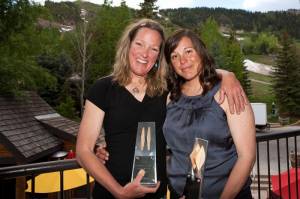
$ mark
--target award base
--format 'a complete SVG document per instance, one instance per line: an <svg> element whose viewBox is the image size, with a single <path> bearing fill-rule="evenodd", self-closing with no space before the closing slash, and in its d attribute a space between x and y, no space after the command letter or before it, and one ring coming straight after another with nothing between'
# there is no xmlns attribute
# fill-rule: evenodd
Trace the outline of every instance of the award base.
<svg viewBox="0 0 300 199"><path fill-rule="evenodd" d="M156 157L156 142L155 127L155 123L153 122L138 122L138 127L136 141L135 152L133 165L131 181L133 181L138 173L142 168L145 172L145 174L141 181L141 184L147 186L155 186L157 183Z"/></svg>
<svg viewBox="0 0 300 199"><path fill-rule="evenodd" d="M195 138L195 140L193 148L191 153L190 154L191 167L189 172L187 176L186 184L184 192L185 192L186 199L202 199L202 188L203 182L204 170L206 159L207 153L208 141L200 138Z"/></svg>
<svg viewBox="0 0 300 199"><path fill-rule="evenodd" d="M200 193L201 179L193 177L194 176L188 175L186 180L186 184L185 188L184 193L186 199L196 199L200 198Z"/></svg>
<svg viewBox="0 0 300 199"><path fill-rule="evenodd" d="M145 174L142 180L141 179L141 184L146 185L152 186L152 185L156 184L155 179L155 170L153 169L155 166L154 162L155 158L154 156L136 156L135 159L135 167L134 171L133 176L136 176L139 171L139 170L143 169L145 172Z"/></svg>

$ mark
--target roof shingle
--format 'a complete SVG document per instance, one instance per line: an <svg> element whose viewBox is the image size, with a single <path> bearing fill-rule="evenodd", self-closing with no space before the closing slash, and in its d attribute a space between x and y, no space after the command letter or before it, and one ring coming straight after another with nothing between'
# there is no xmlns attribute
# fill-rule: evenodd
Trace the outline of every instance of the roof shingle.
<svg viewBox="0 0 300 199"><path fill-rule="evenodd" d="M34 118L38 115L51 114L55 112L47 103L34 92L27 92L21 97L14 97L0 96L0 136L6 148L14 154L18 162L24 162L24 163L33 161L41 157L49 155L60 148L62 144L62 141L49 132L49 130Z"/></svg>

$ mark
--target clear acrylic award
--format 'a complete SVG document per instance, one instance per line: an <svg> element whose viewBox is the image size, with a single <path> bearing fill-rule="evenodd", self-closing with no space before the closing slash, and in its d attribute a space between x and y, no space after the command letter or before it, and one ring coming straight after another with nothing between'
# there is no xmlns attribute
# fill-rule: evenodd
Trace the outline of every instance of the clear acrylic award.
<svg viewBox="0 0 300 199"><path fill-rule="evenodd" d="M190 170L189 171L187 175L185 189L184 194L186 198L187 199L202 199L202 189L203 179L204 169L207 153L207 151L208 141L200 138L195 138L195 141L193 149L189 156L191 164Z"/></svg>
<svg viewBox="0 0 300 199"><path fill-rule="evenodd" d="M156 139L155 122L139 122L138 125L136 140L135 151L133 163L132 175L131 180L132 181L134 180L138 172L142 169L145 171L145 174L142 180L141 179L141 184L147 186L155 186L157 182L156 156Z"/></svg>

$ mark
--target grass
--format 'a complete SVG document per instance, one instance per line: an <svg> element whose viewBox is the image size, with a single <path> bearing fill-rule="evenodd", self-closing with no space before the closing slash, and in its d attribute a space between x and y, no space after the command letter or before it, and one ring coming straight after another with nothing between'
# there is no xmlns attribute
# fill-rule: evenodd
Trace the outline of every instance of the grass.
<svg viewBox="0 0 300 199"><path fill-rule="evenodd" d="M273 89L271 85L267 85L262 83L251 81L252 93L252 94L249 98L250 102L257 102L266 103L267 105L267 111L268 115L271 114L271 108L272 102L276 101L275 100L275 96L272 90ZM255 73L251 72L249 72L249 76L251 80L252 79L263 81L266 82L271 83L271 77Z"/></svg>
<svg viewBox="0 0 300 199"><path fill-rule="evenodd" d="M265 64L270 65L274 65L275 63L275 61L273 57L268 55L258 55L252 54L250 55L245 55L246 59L250 59L252 61Z"/></svg>
<svg viewBox="0 0 300 199"><path fill-rule="evenodd" d="M267 112L269 116L271 113L272 104L275 100L275 96L272 89L272 85L265 84L258 82L251 81L252 93L252 94L249 98L250 102L257 102L266 103L267 105ZM255 62L263 63L266 64L271 65L273 64L273 60L270 56L262 55L248 55L248 57L247 58ZM252 79L262 81L268 83L272 83L272 77L256 73L249 71L249 78Z"/></svg>
<svg viewBox="0 0 300 199"><path fill-rule="evenodd" d="M295 45L296 43L296 49L297 49L296 53L299 58L300 56L300 40L296 41Z"/></svg>
<svg viewBox="0 0 300 199"><path fill-rule="evenodd" d="M251 81L252 90L252 94L249 98L250 102L260 102L265 103L267 104L267 108L268 122L278 122L278 116L272 116L271 114L272 104L275 100L275 94L274 96L272 85L269 85L257 82ZM272 83L272 77L263 75L257 73L251 72L249 72L249 78L252 79L263 81L268 83ZM298 117L291 117L290 120L290 124L292 124L300 120L300 118Z"/></svg>
<svg viewBox="0 0 300 199"><path fill-rule="evenodd" d="M252 79L253 79L266 82L268 83L272 83L272 77L270 76L268 76L256 73L249 71L249 78Z"/></svg>

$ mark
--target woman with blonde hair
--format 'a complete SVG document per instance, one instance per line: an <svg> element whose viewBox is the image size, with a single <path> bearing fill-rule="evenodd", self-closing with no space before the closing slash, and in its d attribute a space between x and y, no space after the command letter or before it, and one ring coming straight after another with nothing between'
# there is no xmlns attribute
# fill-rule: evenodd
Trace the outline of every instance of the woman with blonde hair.
<svg viewBox="0 0 300 199"><path fill-rule="evenodd" d="M129 25L126 29L118 44L114 67L112 75L99 79L90 89L86 97L85 108L78 135L76 149L77 159L80 165L88 171L88 173L94 177L96 181L93 193L93 198L99 198L103 199L114 198L120 198L124 199L135 198L149 198L156 199L163 198L166 193L166 146L162 131L162 126L165 119L166 109L167 86L165 78L166 69L163 53L165 37L163 29L160 24L155 21L148 19L142 19ZM149 187L143 186L140 182L144 175L144 171L140 171L134 180L130 183L135 147L136 135L138 126L138 122L155 122L156 134L156 154L157 176L158 182L155 187ZM109 159L105 165L100 162L94 152L95 143L102 127L105 129L105 141L109 155ZM228 90L237 90L231 97L238 99L236 96L243 92L233 75L223 75ZM242 100L235 103L244 105Z"/></svg>

